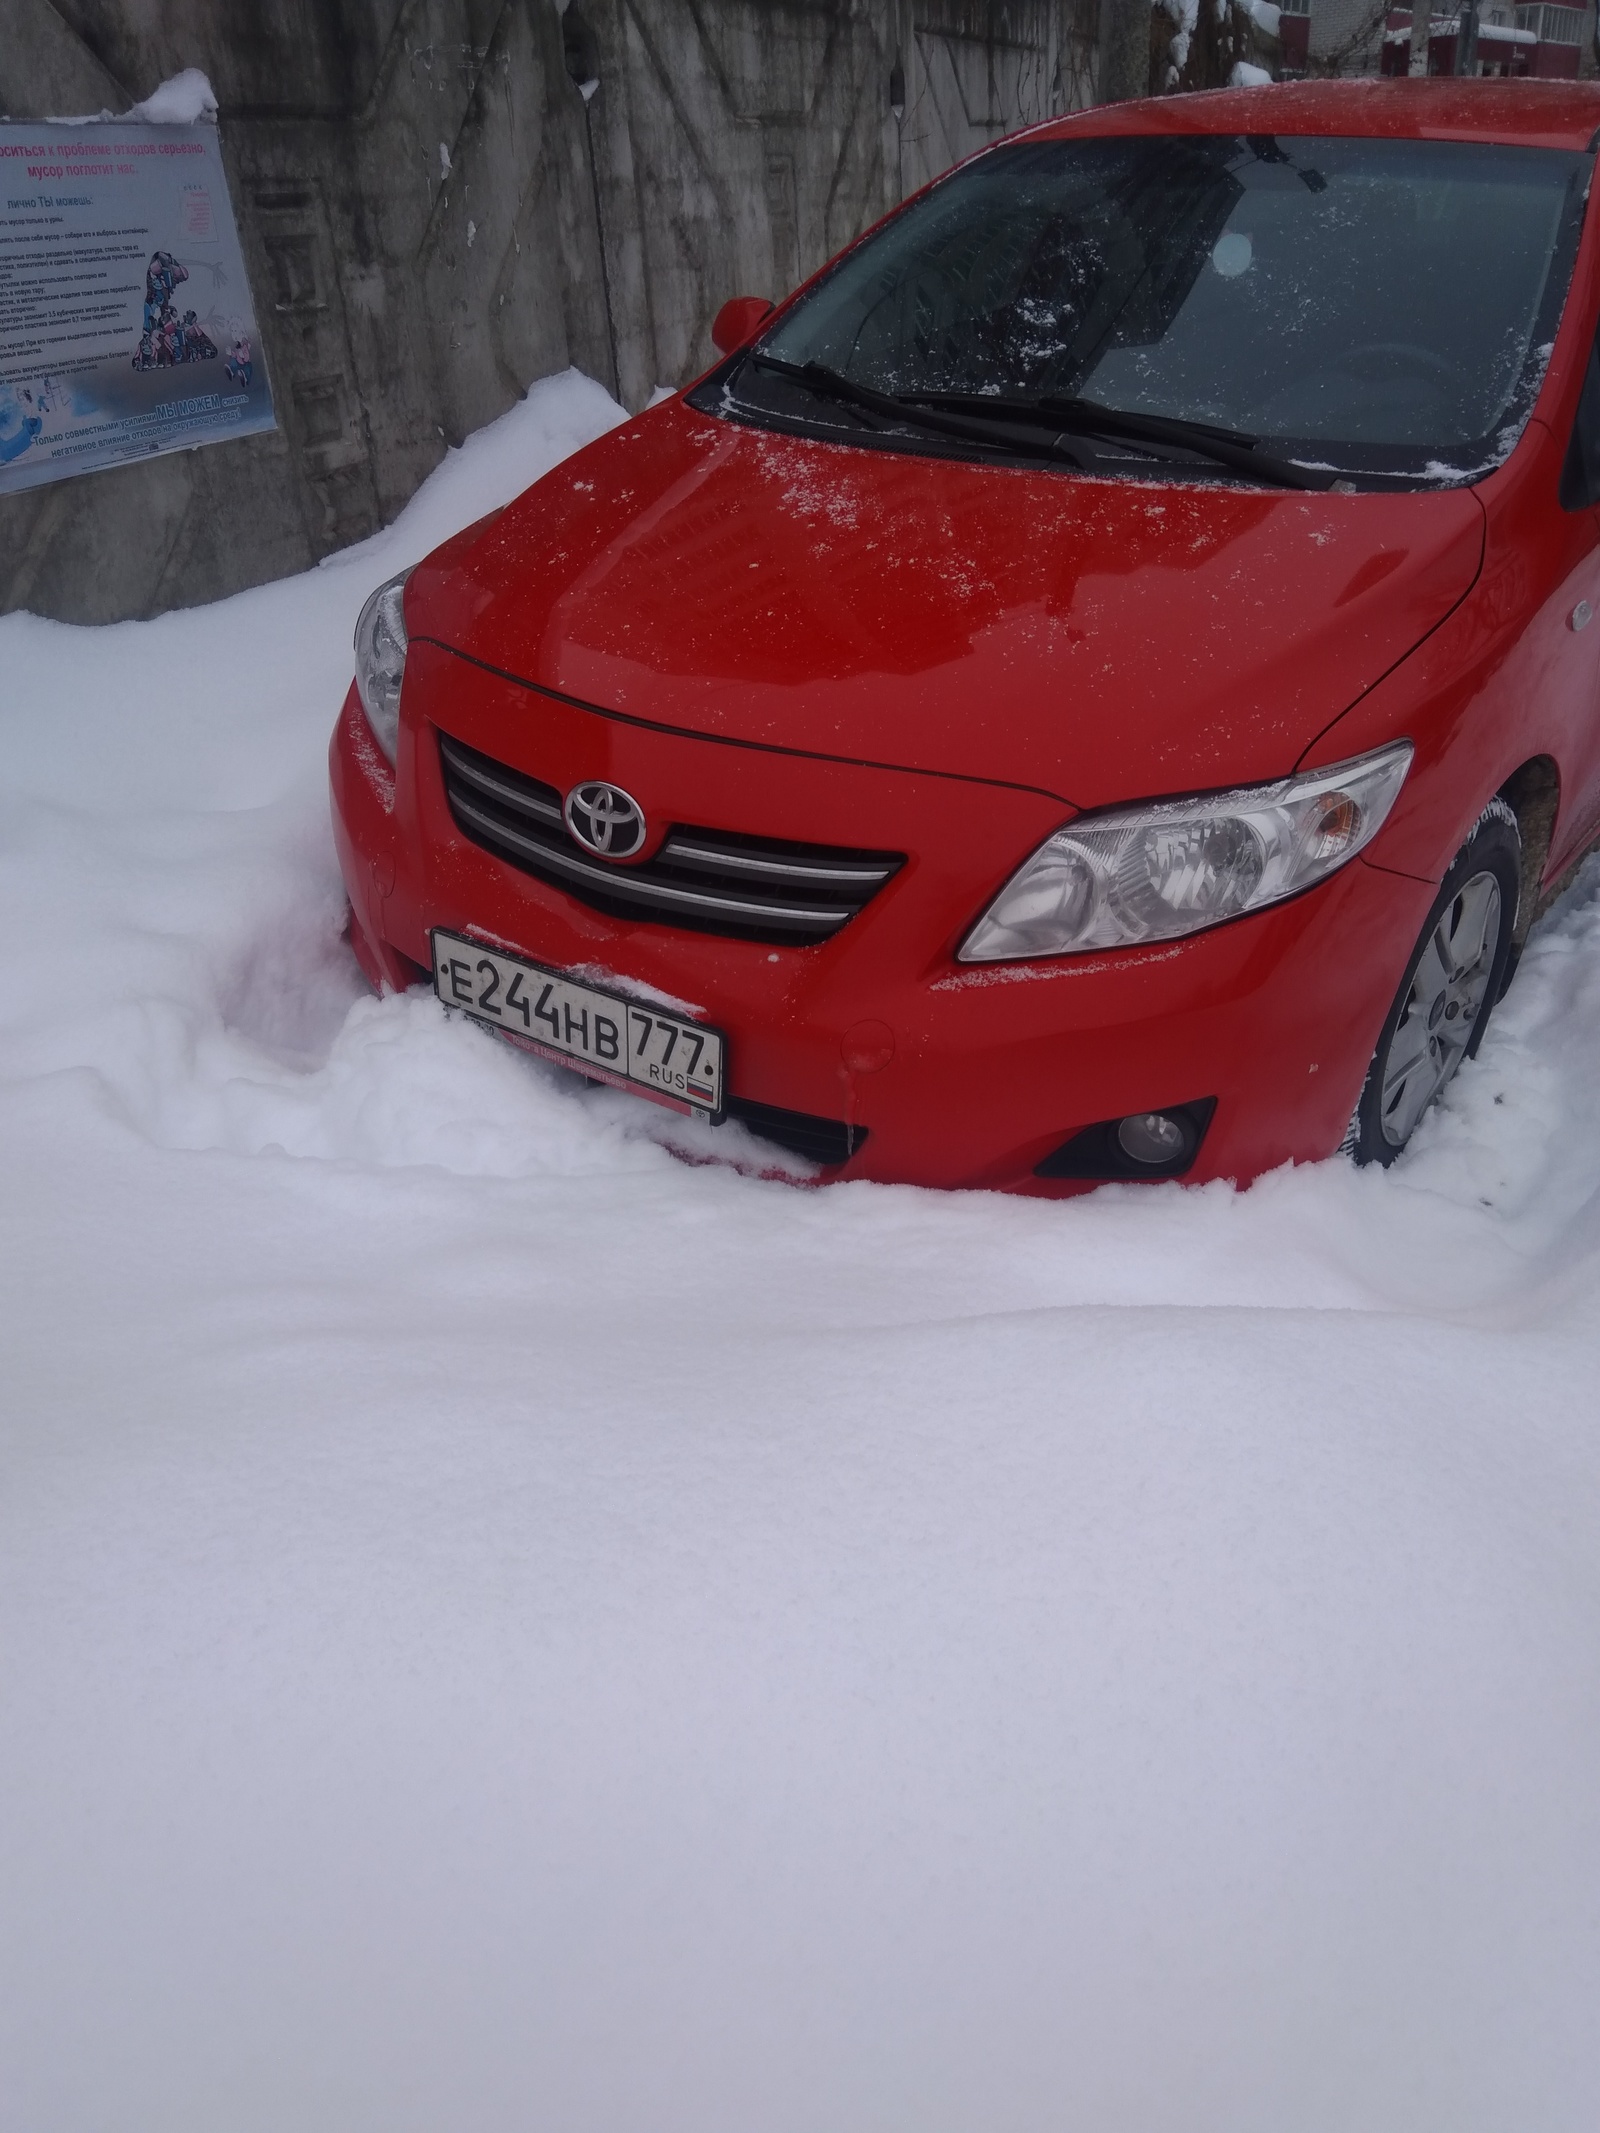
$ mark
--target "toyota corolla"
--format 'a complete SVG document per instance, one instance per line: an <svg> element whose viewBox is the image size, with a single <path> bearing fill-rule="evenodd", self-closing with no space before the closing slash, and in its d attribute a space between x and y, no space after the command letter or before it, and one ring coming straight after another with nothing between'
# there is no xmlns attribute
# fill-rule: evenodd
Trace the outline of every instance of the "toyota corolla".
<svg viewBox="0 0 1600 2133"><path fill-rule="evenodd" d="M446 1004L587 1075L750 1130L835 1176L1063 1193L1102 1178L1250 1178L1288 1159L1392 1160L1482 1033L1535 915L1600 829L1600 358L1600 243L1589 208L1600 85L1394 82L1296 85L1127 104L1044 124L975 156L887 218L781 306L736 299L716 322L720 363L685 393L626 422L368 600L332 753L334 819L360 962L381 987L431 984Z"/></svg>

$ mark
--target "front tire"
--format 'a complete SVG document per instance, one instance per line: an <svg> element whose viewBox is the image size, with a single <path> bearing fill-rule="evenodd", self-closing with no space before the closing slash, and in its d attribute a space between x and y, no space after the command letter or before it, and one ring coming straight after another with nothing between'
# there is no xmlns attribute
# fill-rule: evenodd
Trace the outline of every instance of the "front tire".
<svg viewBox="0 0 1600 2133"><path fill-rule="evenodd" d="M1391 1164L1407 1144L1421 1119L1463 1061L1476 1055L1492 1008L1504 988L1515 927L1521 867L1521 840L1515 815L1503 800L1492 800L1446 874L1382 1030L1352 1124L1349 1148L1357 1163Z"/></svg>

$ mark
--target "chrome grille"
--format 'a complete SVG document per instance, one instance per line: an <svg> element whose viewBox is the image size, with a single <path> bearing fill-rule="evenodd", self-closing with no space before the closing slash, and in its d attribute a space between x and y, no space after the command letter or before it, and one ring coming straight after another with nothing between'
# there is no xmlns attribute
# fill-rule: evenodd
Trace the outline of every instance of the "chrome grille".
<svg viewBox="0 0 1600 2133"><path fill-rule="evenodd" d="M584 853L566 833L560 791L440 733L444 788L452 816L464 836L509 863L612 915L770 942L812 946L830 938L857 913L903 863L903 855L797 843L674 824L657 853L636 867L608 863Z"/></svg>

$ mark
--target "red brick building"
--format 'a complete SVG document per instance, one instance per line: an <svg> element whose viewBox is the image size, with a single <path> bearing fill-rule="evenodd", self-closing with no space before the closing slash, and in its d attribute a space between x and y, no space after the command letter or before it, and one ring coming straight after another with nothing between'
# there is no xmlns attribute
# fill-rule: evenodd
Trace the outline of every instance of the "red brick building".
<svg viewBox="0 0 1600 2133"><path fill-rule="evenodd" d="M1538 0L1532 5L1486 5L1480 10L1476 72L1481 76L1575 78L1579 75L1586 15L1582 10ZM1411 43L1410 10L1391 8L1387 16L1379 71L1386 75L1405 75L1409 70ZM1435 15L1430 23L1428 74L1453 75L1455 67L1459 17Z"/></svg>

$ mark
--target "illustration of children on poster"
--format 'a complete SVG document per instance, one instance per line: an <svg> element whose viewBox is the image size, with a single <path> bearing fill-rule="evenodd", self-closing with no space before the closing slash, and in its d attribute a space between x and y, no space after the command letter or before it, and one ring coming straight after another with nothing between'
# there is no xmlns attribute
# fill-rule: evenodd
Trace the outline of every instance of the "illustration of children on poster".
<svg viewBox="0 0 1600 2133"><path fill-rule="evenodd" d="M143 370L187 362L214 359L219 355L215 344L198 324L196 312L191 308L180 319L171 298L175 287L188 279L188 270L169 252L160 249L151 256L146 275L143 330L132 367Z"/></svg>

